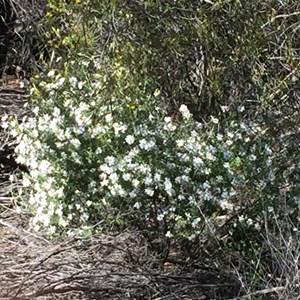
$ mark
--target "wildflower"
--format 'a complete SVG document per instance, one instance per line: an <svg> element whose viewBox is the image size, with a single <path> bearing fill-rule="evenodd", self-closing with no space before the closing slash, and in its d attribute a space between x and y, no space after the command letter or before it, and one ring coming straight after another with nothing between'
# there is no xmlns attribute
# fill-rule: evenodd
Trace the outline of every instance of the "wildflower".
<svg viewBox="0 0 300 300"><path fill-rule="evenodd" d="M141 149L146 150L147 150L147 151L152 149L155 145L155 142L153 141L149 141L149 142L144 139L142 139L141 141L140 139L139 145Z"/></svg>
<svg viewBox="0 0 300 300"><path fill-rule="evenodd" d="M109 175L109 178L112 183L116 183L118 180L118 175L115 173L113 173Z"/></svg>
<svg viewBox="0 0 300 300"><path fill-rule="evenodd" d="M81 144L81 143L78 139L74 138L75 139L71 139L70 142L75 148L78 148Z"/></svg>
<svg viewBox="0 0 300 300"><path fill-rule="evenodd" d="M126 136L125 140L127 144L132 145L134 143L135 139L132 135L127 135L129 136Z"/></svg>
<svg viewBox="0 0 300 300"><path fill-rule="evenodd" d="M81 81L79 82L78 83L78 89L81 90L82 89L84 84L86 83L82 81Z"/></svg>
<svg viewBox="0 0 300 300"><path fill-rule="evenodd" d="M48 72L47 76L49 77L53 77L55 75L55 71L53 70L52 70Z"/></svg>
<svg viewBox="0 0 300 300"><path fill-rule="evenodd" d="M141 203L140 202L136 202L133 206L133 208L140 209L141 207Z"/></svg>
<svg viewBox="0 0 300 300"><path fill-rule="evenodd" d="M201 220L199 217L195 219L194 219L191 225L192 225L193 228L197 227L197 226Z"/></svg>
<svg viewBox="0 0 300 300"><path fill-rule="evenodd" d="M170 196L173 194L172 184L169 178L165 178L164 185L166 193Z"/></svg>
<svg viewBox="0 0 300 300"><path fill-rule="evenodd" d="M160 94L161 93L159 89L157 89L155 90L153 95L155 96L153 97L158 97Z"/></svg>
<svg viewBox="0 0 300 300"><path fill-rule="evenodd" d="M129 195L130 198L133 199L137 197L137 192L138 191L134 190L130 192Z"/></svg>
<svg viewBox="0 0 300 300"><path fill-rule="evenodd" d="M163 118L165 119L164 120L166 124L170 123L172 121L171 117L167 116Z"/></svg>
<svg viewBox="0 0 300 300"><path fill-rule="evenodd" d="M188 108L185 104L182 104L179 109L180 113L181 113L183 118L186 119L187 119L191 118L191 114Z"/></svg>
<svg viewBox="0 0 300 300"><path fill-rule="evenodd" d="M248 226L254 225L253 224L253 220L249 218L248 218L246 222Z"/></svg>
<svg viewBox="0 0 300 300"><path fill-rule="evenodd" d="M122 175L122 177L125 181L129 181L131 178L131 174L127 173L126 173Z"/></svg>
<svg viewBox="0 0 300 300"><path fill-rule="evenodd" d="M119 136L120 133L124 133L127 129L127 126L123 124L121 124L117 122L113 123L113 125L114 131L116 136Z"/></svg>
<svg viewBox="0 0 300 300"><path fill-rule="evenodd" d="M223 105L225 106L220 105L220 107L222 111L223 112L227 112L229 110L229 106Z"/></svg>
<svg viewBox="0 0 300 300"><path fill-rule="evenodd" d="M165 237L170 238L173 236L170 231L167 231L166 235L165 233Z"/></svg>
<svg viewBox="0 0 300 300"><path fill-rule="evenodd" d="M212 123L217 124L219 123L219 120L216 118L212 116L211 115L211 119Z"/></svg>
<svg viewBox="0 0 300 300"><path fill-rule="evenodd" d="M232 140L228 140L225 142L227 146L231 146L233 143L233 141Z"/></svg>
<svg viewBox="0 0 300 300"><path fill-rule="evenodd" d="M171 122L167 124L167 126L168 130L173 131L175 131L177 127L176 126L176 125Z"/></svg>
<svg viewBox="0 0 300 300"><path fill-rule="evenodd" d="M154 195L154 190L150 188L146 188L145 191L146 194L151 197Z"/></svg>
<svg viewBox="0 0 300 300"><path fill-rule="evenodd" d="M196 167L200 167L204 165L204 164L203 160L199 157L194 157L193 160L193 165Z"/></svg>
<svg viewBox="0 0 300 300"><path fill-rule="evenodd" d="M140 185L140 181L136 179L135 178L132 182L132 185L136 188Z"/></svg>
<svg viewBox="0 0 300 300"><path fill-rule="evenodd" d="M23 178L22 183L24 187L29 187L31 183L28 177L27 176L23 176Z"/></svg>
<svg viewBox="0 0 300 300"><path fill-rule="evenodd" d="M223 135L218 133L216 137L218 141L222 141L223 137Z"/></svg>
<svg viewBox="0 0 300 300"><path fill-rule="evenodd" d="M179 148L183 147L185 142L183 139L179 139L181 140L177 140L176 143Z"/></svg>
<svg viewBox="0 0 300 300"><path fill-rule="evenodd" d="M234 134L233 133L229 131L228 133L227 131L227 136L232 139L234 136Z"/></svg>
<svg viewBox="0 0 300 300"><path fill-rule="evenodd" d="M105 163L109 166L114 166L116 164L116 160L115 157L111 156L107 156L105 159Z"/></svg>
<svg viewBox="0 0 300 300"><path fill-rule="evenodd" d="M212 153L208 152L206 154L206 158L209 160L214 161L217 159L215 157Z"/></svg>
<svg viewBox="0 0 300 300"><path fill-rule="evenodd" d="M165 215L162 213L157 215L157 219L159 222L163 221Z"/></svg>

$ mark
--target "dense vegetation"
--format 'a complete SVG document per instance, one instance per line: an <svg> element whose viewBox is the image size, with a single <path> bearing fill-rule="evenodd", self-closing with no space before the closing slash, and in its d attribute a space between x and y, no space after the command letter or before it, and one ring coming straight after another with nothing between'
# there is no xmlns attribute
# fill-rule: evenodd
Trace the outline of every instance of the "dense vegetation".
<svg viewBox="0 0 300 300"><path fill-rule="evenodd" d="M49 0L43 23L35 42L38 46L39 74L32 82L32 113L21 121L10 119L8 126L18 140L17 154L19 163L28 167L28 172L23 175L24 194L29 198L21 204L34 213L30 224L36 231L45 230L51 235L80 228L83 234L92 228L101 229L143 228L161 234L168 239L192 242L204 237L215 240L224 248L242 252L255 275L250 279L261 284L265 272L275 272L271 277L290 282L291 286L295 283L292 274L298 268L297 264L286 273L281 265L283 252L293 248L289 254L295 259L299 257L293 251L298 248L300 175L299 152L299 76L300 8L297 1L223 1L153 1L149 0L107 1L61 1ZM261 257L261 253L268 253L278 265L272 269Z"/></svg>

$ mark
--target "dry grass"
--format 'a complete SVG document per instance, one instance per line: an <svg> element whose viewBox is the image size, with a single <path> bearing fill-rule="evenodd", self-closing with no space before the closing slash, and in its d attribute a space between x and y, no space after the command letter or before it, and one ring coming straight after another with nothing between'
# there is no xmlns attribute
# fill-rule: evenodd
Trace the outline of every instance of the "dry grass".
<svg viewBox="0 0 300 300"><path fill-rule="evenodd" d="M10 216L8 221L0 221L0 299L88 299L209 299L217 298L217 290L228 287L227 283L207 283L207 276L197 273L184 271L181 266L163 262L158 254L155 255L142 235L132 232L126 232L119 234L101 234L86 238L70 237L62 241L53 242L35 234L30 233L17 223L18 216ZM13 210L7 210L4 214L8 215L12 214Z"/></svg>

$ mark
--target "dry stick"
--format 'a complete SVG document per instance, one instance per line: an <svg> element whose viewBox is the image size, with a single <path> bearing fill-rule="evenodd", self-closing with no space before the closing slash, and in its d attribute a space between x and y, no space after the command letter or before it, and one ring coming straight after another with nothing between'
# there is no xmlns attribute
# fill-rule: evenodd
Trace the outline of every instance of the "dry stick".
<svg viewBox="0 0 300 300"><path fill-rule="evenodd" d="M60 249L61 245L57 246L59 247L54 247L57 248L45 257L38 261L33 267L31 271L28 276L25 277L20 284L20 285L15 295L16 298L20 293L22 288L26 282L27 281L29 280L31 276L30 276L34 271L37 267L41 265L48 260L53 256L55 256L55 255L65 251L69 249L71 247Z"/></svg>
<svg viewBox="0 0 300 300"><path fill-rule="evenodd" d="M281 291L285 289L287 287L281 286L279 287L269 288L261 290L242 296L230 299L231 300L237 300L248 299L250 297L258 295L264 295L272 293Z"/></svg>

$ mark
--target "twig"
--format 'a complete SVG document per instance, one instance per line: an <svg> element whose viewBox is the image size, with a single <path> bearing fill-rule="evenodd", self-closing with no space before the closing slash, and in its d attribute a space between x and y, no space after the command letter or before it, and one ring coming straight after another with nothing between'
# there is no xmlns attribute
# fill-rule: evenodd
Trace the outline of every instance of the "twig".
<svg viewBox="0 0 300 300"><path fill-rule="evenodd" d="M280 287L268 288L256 291L252 293L234 298L230 299L231 300L236 300L249 299L253 299L250 297L258 295L264 295L268 294L282 291L286 289L286 287L284 286L278 286ZM300 284L298 284L294 286L296 287L300 287Z"/></svg>

